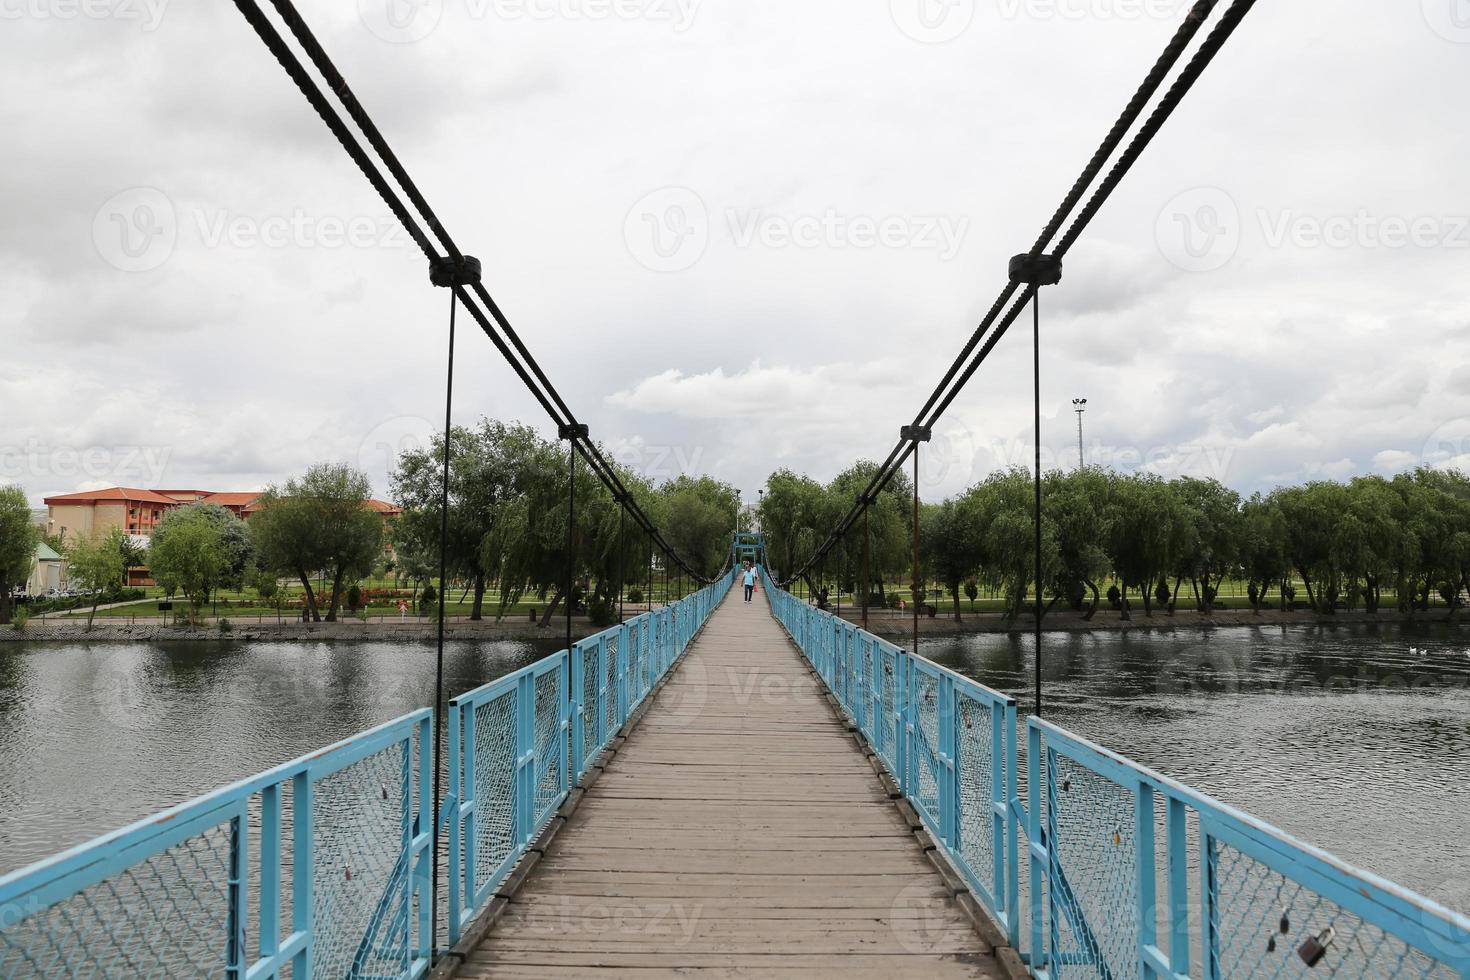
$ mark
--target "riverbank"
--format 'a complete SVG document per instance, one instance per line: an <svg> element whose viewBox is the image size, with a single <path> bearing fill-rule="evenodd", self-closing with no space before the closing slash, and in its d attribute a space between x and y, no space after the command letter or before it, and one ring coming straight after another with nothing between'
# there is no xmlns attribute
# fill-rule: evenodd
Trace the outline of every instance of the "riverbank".
<svg viewBox="0 0 1470 980"><path fill-rule="evenodd" d="M437 623L423 619L359 621L353 618L334 623L318 623L230 620L230 628L222 631L214 621L193 629L159 621L137 620L130 623L98 618L90 631L84 619L32 620L19 630L0 626L0 642L157 642L184 641L193 643L212 640L231 642L254 641L287 642L428 642L437 638ZM565 637L566 619L560 618L543 628L524 620L495 622L492 618L479 622L456 620L446 624L445 637L456 640L557 640ZM604 631L583 617L573 617L572 634L575 641Z"/></svg>
<svg viewBox="0 0 1470 980"><path fill-rule="evenodd" d="M1253 610L1217 610L1207 614L1181 609L1171 615L1160 610L1147 617L1141 609L1134 609L1131 620L1123 620L1115 609L1103 609L1089 621L1078 611L1054 610L1043 619L1043 632L1116 632L1146 630L1188 630L1206 628L1305 625L1377 624L1386 625L1470 624L1470 615L1441 609L1404 615L1393 609L1373 613L1341 610L1329 616L1307 611ZM998 613L966 613L960 621L951 616L919 617L920 635L950 636L983 633L1005 633L1026 634L1035 631L1034 618L1027 614L1010 620ZM913 635L913 615L885 609L869 611L869 631L896 642ZM840 617L855 624L861 624L861 611L844 606Z"/></svg>
<svg viewBox="0 0 1470 980"><path fill-rule="evenodd" d="M230 629L222 632L213 620L193 630L157 620L118 621L99 618L88 632L84 618L32 620L19 630L0 626L0 641L125 642L198 641L345 642L424 642L437 637L436 623L419 617L360 620L351 617L336 623L230 619ZM1440 609L1410 615L1387 609L1376 613L1346 610L1327 616L1306 611L1217 610L1207 615L1193 611L1157 612L1151 617L1136 609L1131 620L1122 620L1115 610L1103 609L1090 622L1072 610L1054 610L1043 619L1045 632L1171 631L1229 627L1364 624L1400 625L1452 623L1470 625L1470 615ZM565 635L565 620L560 618L544 628L522 619L470 621L459 617L446 624L446 637L458 640L557 640ZM951 616L921 617L920 634L927 636L955 636L988 633L1030 634L1035 628L1028 615L1008 620L1000 613L966 613L960 621ZM886 610L869 610L869 631L897 643L912 636L913 621L911 613ZM603 630L582 616L573 619L573 640L595 635ZM843 606L842 619L860 625L860 611Z"/></svg>

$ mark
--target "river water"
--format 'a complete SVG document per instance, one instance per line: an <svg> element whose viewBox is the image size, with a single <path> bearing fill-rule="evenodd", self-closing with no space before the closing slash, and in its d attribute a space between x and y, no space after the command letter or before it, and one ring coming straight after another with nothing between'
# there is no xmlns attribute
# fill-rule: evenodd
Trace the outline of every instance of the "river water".
<svg viewBox="0 0 1470 980"><path fill-rule="evenodd" d="M1255 815L1306 841L1461 911L1470 912L1470 627L1427 624L1414 626L1343 624L1045 634L1043 638L1043 715L1049 720ZM922 642L921 654L1017 698L1019 714L1029 715L1034 697L1033 637L982 634Z"/></svg>
<svg viewBox="0 0 1470 980"><path fill-rule="evenodd" d="M1043 639L1046 717L1365 867L1470 912L1470 627L1330 626L1260 627L1050 634ZM165 644L0 644L0 872L12 869L432 702L434 651L430 644L171 643ZM1031 638L983 634L924 641L923 654L1031 704ZM446 690L461 693L534 661L559 646L550 638L543 642L456 642L446 647Z"/></svg>

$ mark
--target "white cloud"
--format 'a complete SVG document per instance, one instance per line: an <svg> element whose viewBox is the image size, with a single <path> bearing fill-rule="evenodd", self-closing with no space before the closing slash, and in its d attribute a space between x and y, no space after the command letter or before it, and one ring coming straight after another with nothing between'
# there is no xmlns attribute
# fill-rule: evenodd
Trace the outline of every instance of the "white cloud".
<svg viewBox="0 0 1470 980"><path fill-rule="evenodd" d="M1009 256L1026 249L1176 25L1168 20L1004 18L982 4L974 24L943 46L906 37L882 5L703 2L683 31L649 19L504 18L490 5L445 4L441 24L417 44L386 44L359 22L356 5L313 0L301 8L461 246L484 261L488 286L593 435L650 463L660 452L753 490L781 464L828 478L859 456L882 457L1001 289ZM0 124L7 136L0 252L8 303L0 311L0 445L168 449L167 482L252 488L293 473L315 456L356 460L377 431L441 418L446 306L414 248L226 247L200 240L195 214L225 212L256 224L301 212L319 219L382 218L386 209L235 10L173 2L154 31L108 21L21 16L0 31ZM1241 490L1353 468L1393 469L1460 440L1459 420L1470 418L1470 304L1462 290L1465 248L1274 247L1267 232L1285 216L1323 222L1365 211L1377 217L1462 216L1470 135L1453 94L1470 88L1470 59L1425 24L1416 6L1345 0L1329 32L1306 5L1259 5L1067 259L1065 283L1043 297L1043 437L1059 464L1076 457L1072 397L1089 397L1085 439L1090 459L1112 451L1178 469L1211 455ZM1030 319L1022 318L945 417L924 493L950 493L995 465L1030 457ZM934 217L968 229L951 259L930 248L870 246L849 234L820 249L743 244L729 233L728 215L758 212L792 226L813 215L868 222ZM124 274L103 261L92 236L98 205L135 186L161 189L184 217L175 251L157 270ZM681 273L650 270L624 236L632 206L665 187L691 188L708 213L709 247ZM1200 187L1221 189L1241 216L1237 251L1214 273L1182 270L1155 238L1166 204ZM454 417L545 418L478 331L462 318ZM20 473L32 498L81 484L50 467ZM1281 79L1302 77L1315 85L1281 100ZM1381 70L1362 73L1360 52L1372 47ZM1020 76L1030 79L1025 106L1012 97Z"/></svg>

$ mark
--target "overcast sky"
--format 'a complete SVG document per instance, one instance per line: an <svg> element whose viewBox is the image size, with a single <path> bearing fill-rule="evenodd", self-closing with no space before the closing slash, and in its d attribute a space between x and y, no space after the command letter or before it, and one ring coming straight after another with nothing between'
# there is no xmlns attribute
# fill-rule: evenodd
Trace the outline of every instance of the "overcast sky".
<svg viewBox="0 0 1470 980"><path fill-rule="evenodd" d="M576 412L618 456L657 477L707 472L753 492L782 465L826 479L859 456L882 457L1002 287L1008 256L1026 249L1187 8L1178 0L303 0L299 6L463 248L483 259L488 286ZM20 482L31 497L105 485L254 490L329 457L362 465L383 493L391 448L423 439L442 419L447 294L428 285L425 261L229 1L0 0L0 208L0 482ZM1470 126L1470 5L1464 0L1345 0L1329 5L1263 0L1069 257L1064 283L1043 295L1043 428L1051 462L1076 465L1075 397L1088 397L1084 444L1089 462L1214 476L1245 492L1313 478L1390 472L1464 455L1470 433ZM1017 326L941 423L921 486L935 500L1030 454L1030 334ZM467 327L459 347L455 418L546 420L484 337Z"/></svg>

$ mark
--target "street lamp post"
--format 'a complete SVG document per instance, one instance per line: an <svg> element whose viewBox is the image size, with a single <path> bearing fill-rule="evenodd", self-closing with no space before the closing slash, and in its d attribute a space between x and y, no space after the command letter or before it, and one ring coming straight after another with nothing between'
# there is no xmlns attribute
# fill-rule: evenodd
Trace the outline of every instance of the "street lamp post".
<svg viewBox="0 0 1470 980"><path fill-rule="evenodd" d="M1074 398L1072 403L1078 419L1078 439L1079 469L1084 468L1085 466L1082 416L1085 411L1088 400L1085 398Z"/></svg>

